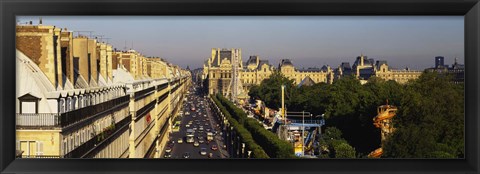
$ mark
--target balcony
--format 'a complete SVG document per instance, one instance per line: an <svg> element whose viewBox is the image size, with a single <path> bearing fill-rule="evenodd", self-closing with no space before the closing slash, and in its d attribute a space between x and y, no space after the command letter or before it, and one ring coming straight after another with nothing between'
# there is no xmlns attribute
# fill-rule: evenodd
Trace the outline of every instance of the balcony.
<svg viewBox="0 0 480 174"><path fill-rule="evenodd" d="M161 103L162 102L168 97L169 93L167 91L166 93L159 97L157 101L157 103Z"/></svg>
<svg viewBox="0 0 480 174"><path fill-rule="evenodd" d="M21 158L60 158L60 156L52 155L22 155Z"/></svg>
<svg viewBox="0 0 480 174"><path fill-rule="evenodd" d="M165 83L157 86L157 91L160 91L168 87L168 83Z"/></svg>
<svg viewBox="0 0 480 174"><path fill-rule="evenodd" d="M97 135L93 137L89 140L71 151L69 153L65 154L64 158L92 158L96 154L106 147L111 143L124 132L128 131L129 125L131 122L131 117L129 116L117 123L114 126L104 130L104 131Z"/></svg>
<svg viewBox="0 0 480 174"><path fill-rule="evenodd" d="M16 114L16 125L20 127L27 127L31 128L36 127L59 127L60 125L60 115L55 113L24 113L22 114Z"/></svg>
<svg viewBox="0 0 480 174"><path fill-rule="evenodd" d="M122 97L121 97L108 101L94 105L82 108L72 111L64 113L61 114L61 117L60 124L62 127L66 127L76 123L83 120L108 113L111 111L127 105L128 105L129 100L129 96L127 95Z"/></svg>
<svg viewBox="0 0 480 174"><path fill-rule="evenodd" d="M152 87L145 89L134 93L135 99L135 100L139 100L151 94L151 92L155 90L155 87Z"/></svg>
<svg viewBox="0 0 480 174"><path fill-rule="evenodd" d="M148 104L140 109L136 111L136 120L140 119L141 118L146 115L147 115L148 112L154 109L156 102L156 100L151 101L149 104Z"/></svg>

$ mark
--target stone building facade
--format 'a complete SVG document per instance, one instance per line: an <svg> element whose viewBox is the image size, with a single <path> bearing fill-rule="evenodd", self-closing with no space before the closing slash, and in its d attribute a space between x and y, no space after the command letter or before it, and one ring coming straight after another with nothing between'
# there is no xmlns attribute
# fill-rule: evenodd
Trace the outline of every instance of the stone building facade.
<svg viewBox="0 0 480 174"><path fill-rule="evenodd" d="M16 26L16 64L17 68L16 79L16 103L16 138L17 150L22 152L22 158L158 158L167 142L172 122L181 107L185 92L192 82L190 72L157 58L147 58L134 51L114 51L110 45L85 36L74 36L70 31L53 26L29 24Z"/></svg>
<svg viewBox="0 0 480 174"><path fill-rule="evenodd" d="M352 75L359 79L362 84L366 84L370 77L378 77L385 80L393 80L399 83L403 84L411 80L417 79L421 75L423 71L409 70L410 69L398 70L392 69L387 63L387 61L377 61L362 54L357 58L351 67L349 62L343 62L336 68L325 65L320 68L304 68L300 69L296 68L290 59L282 59L277 68L271 65L268 60L261 60L259 56L250 56L246 62L238 64L239 70L239 78L241 82L241 86L245 94L248 94L249 88L254 85L259 85L265 79L269 78L270 75L276 71L278 71L288 78L291 79L298 85L306 81L317 83L326 83L331 84L342 77ZM231 63L233 54L239 56L236 60L242 60L240 49L225 49L213 48L211 56L204 63L203 68L202 79L208 81L206 88L209 94L214 94L219 93L228 96L232 77L232 65Z"/></svg>

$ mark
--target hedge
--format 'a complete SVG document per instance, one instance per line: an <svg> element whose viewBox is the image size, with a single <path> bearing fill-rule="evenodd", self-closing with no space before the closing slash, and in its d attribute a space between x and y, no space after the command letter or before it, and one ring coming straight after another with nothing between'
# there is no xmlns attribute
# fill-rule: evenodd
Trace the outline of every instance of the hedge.
<svg viewBox="0 0 480 174"><path fill-rule="evenodd" d="M221 95L217 95L216 98L220 101L221 105L225 106L226 110L231 114L232 118L236 119L239 124L243 125L251 134L256 143L261 146L268 155L273 158L295 158L293 146L286 141L279 139L277 135L265 129L262 124L258 123L258 121L252 118L248 118L245 112L241 109L237 107L230 101Z"/></svg>
<svg viewBox="0 0 480 174"><path fill-rule="evenodd" d="M232 117L225 107L214 97L211 97L216 104L227 119L230 124L233 128L234 130L241 139L241 141L245 143L246 147L247 148L252 151L251 156L253 158L269 158L269 157L262 147L260 146L254 141L252 136L250 132L242 126L239 122L232 118Z"/></svg>

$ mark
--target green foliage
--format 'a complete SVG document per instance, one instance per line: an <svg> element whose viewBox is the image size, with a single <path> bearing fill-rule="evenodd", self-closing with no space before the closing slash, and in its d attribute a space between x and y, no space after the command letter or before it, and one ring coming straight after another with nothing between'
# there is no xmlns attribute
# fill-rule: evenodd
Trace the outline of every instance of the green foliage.
<svg viewBox="0 0 480 174"><path fill-rule="evenodd" d="M381 146L380 130L373 125L373 119L377 114L377 107L386 103L397 106L398 110L397 116L393 118L393 124L396 129L395 133L385 142L384 157L412 157L416 158L429 157L446 157L451 156L464 157L464 85L451 83L451 77L436 73L426 72L417 79L402 85L392 80L386 81L380 78L372 77L363 85L353 76L343 77L332 84L319 83L312 86L293 87L294 89L287 88L286 106L288 111L307 111L316 115L325 114L327 126L337 127L343 134L343 138L354 147L359 154L367 154ZM277 108L280 95L280 85L286 81L282 75L272 75L273 78L266 80L259 86L255 86L250 94L254 95L263 101L270 107Z"/></svg>
<svg viewBox="0 0 480 174"><path fill-rule="evenodd" d="M436 158L453 157L464 158L464 95L463 84L457 84L451 83L451 77L442 75L435 72L429 72L423 74L418 80L411 83L406 86L406 94L401 101L401 109L399 109L398 117L394 118L394 124L397 129L386 142L384 150L386 157L425 158Z"/></svg>
<svg viewBox="0 0 480 174"><path fill-rule="evenodd" d="M340 130L334 127L327 127L324 132L322 136L327 140L332 139L341 139L342 133Z"/></svg>
<svg viewBox="0 0 480 174"><path fill-rule="evenodd" d="M345 142L341 142L343 143L338 144L334 146L333 146L335 154L335 158L355 158L355 149L347 143Z"/></svg>
<svg viewBox="0 0 480 174"><path fill-rule="evenodd" d="M342 133L340 130L334 127L327 127L325 130L324 134L322 134L320 141L320 146L326 148L324 149L326 153L322 153L321 158L354 158L356 157L356 153L355 149L351 146L350 146L346 140L341 137Z"/></svg>
<svg viewBox="0 0 480 174"><path fill-rule="evenodd" d="M249 94L252 98L256 99L260 99L266 103L267 107L276 109L281 107L281 85L285 85L286 89L285 98L288 99L294 96L296 88L294 84L294 81L289 79L279 72L275 72L267 79L263 80L259 86L254 86L249 90Z"/></svg>
<svg viewBox="0 0 480 174"><path fill-rule="evenodd" d="M220 102L216 97L212 96L211 97L215 103L216 104L227 119L229 123L233 128L234 130L241 139L241 141L245 143L247 149L251 150L252 151L251 156L253 158L269 158L269 157L265 152L263 148L261 147L253 140L252 135L249 131L244 128L241 124L236 121L238 120L233 119L229 112L227 110Z"/></svg>
<svg viewBox="0 0 480 174"><path fill-rule="evenodd" d="M227 109L224 110L241 125L247 129L251 134L256 143L261 146L268 155L273 158L295 158L294 153L293 146L289 143L285 141L281 140L273 133L265 129L257 120L247 117L246 113L221 95L216 95L216 98L222 106Z"/></svg>

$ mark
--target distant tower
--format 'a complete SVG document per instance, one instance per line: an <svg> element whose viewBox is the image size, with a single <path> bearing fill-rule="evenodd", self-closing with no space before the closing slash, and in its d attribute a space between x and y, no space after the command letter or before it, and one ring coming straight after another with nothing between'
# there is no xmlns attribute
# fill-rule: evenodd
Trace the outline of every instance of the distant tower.
<svg viewBox="0 0 480 174"><path fill-rule="evenodd" d="M435 68L444 67L444 57L442 56L436 56L435 59Z"/></svg>

